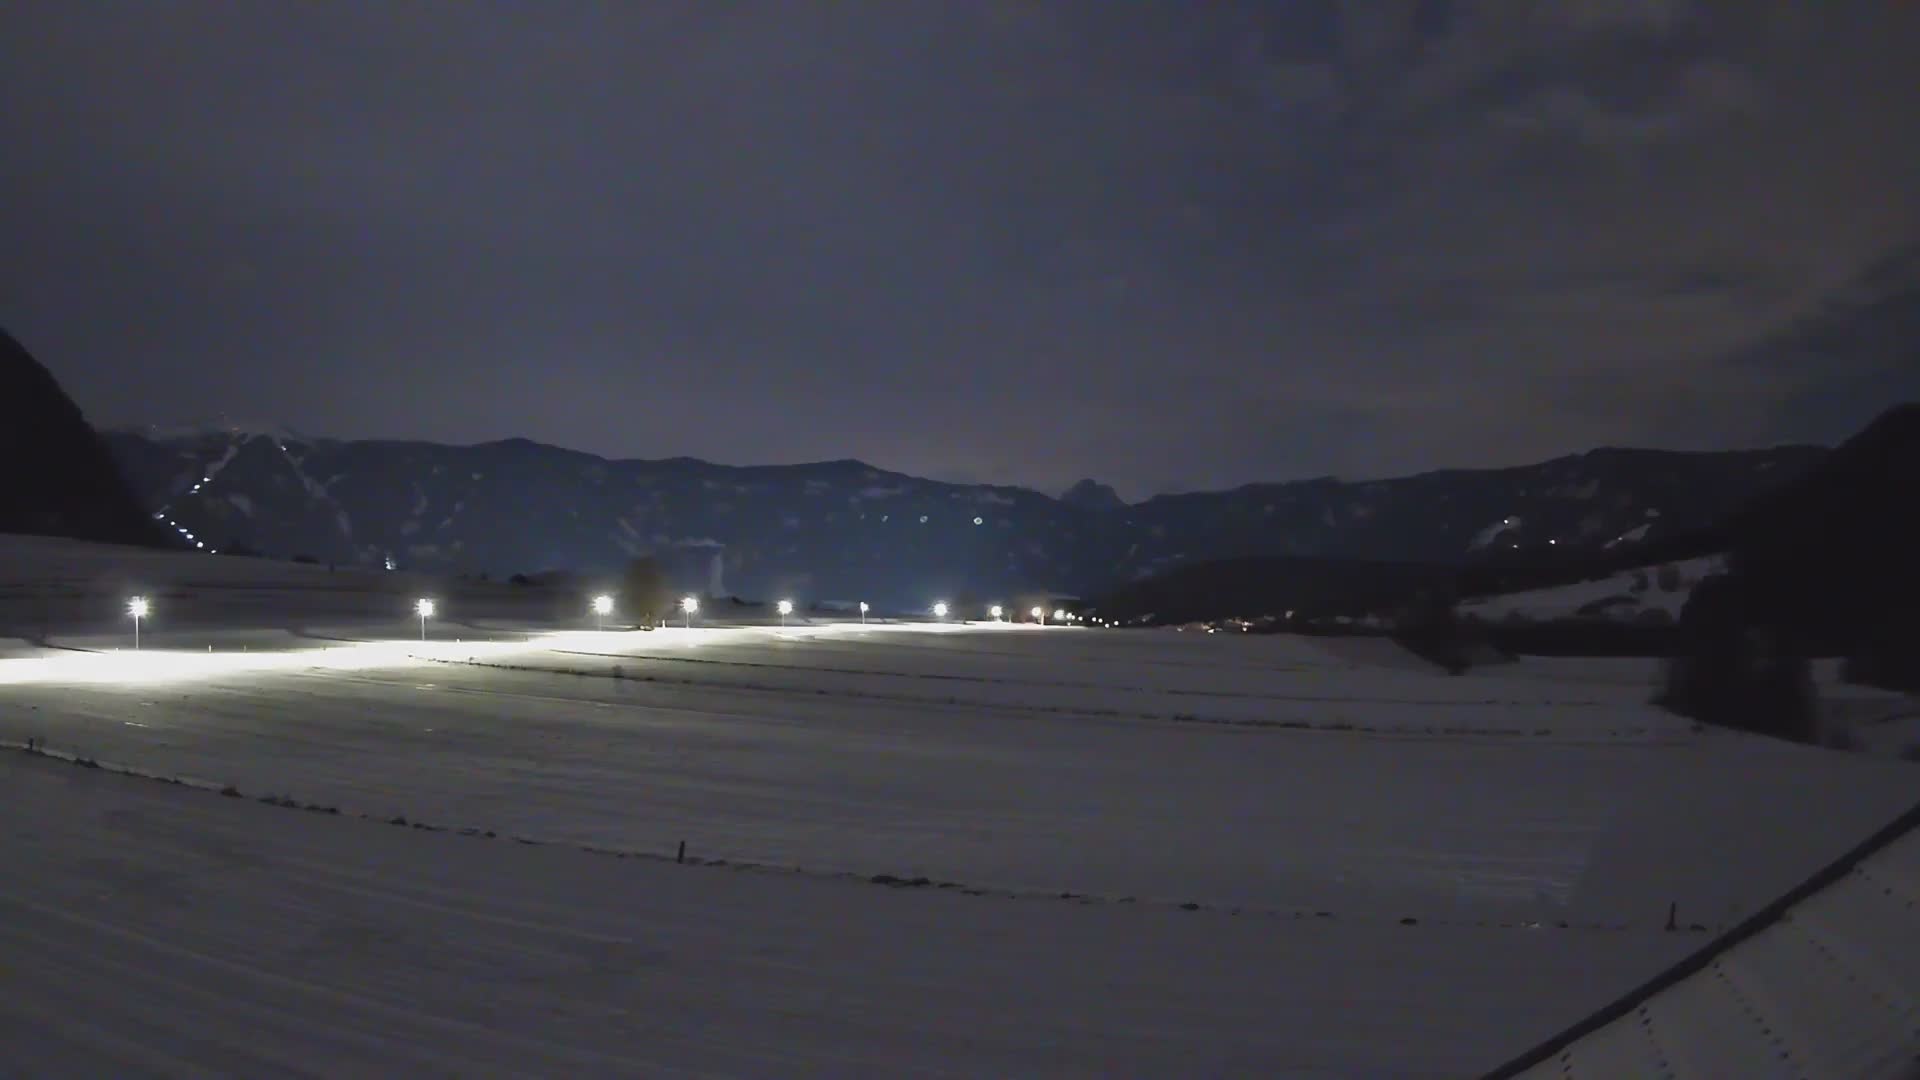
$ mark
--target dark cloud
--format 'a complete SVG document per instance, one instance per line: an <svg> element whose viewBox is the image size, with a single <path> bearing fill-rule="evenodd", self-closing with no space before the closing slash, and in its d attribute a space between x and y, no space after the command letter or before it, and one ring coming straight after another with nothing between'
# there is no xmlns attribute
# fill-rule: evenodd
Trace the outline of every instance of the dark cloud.
<svg viewBox="0 0 1920 1080"><path fill-rule="evenodd" d="M769 461L858 456L895 469L1049 486L1096 474L1129 493L1319 474L1359 475L1540 457L1597 443L1742 444L1794 433L1833 439L1904 387L1888 359L1741 361L1830 304L1865 268L1918 238L1920 6L1855 0L1809 8L1792 0L1331 0L1294 2L727 4L58 4L46 0L0 15L0 228L13 258L0 265L0 317L45 358L97 419L119 423L230 413L328 433L474 440L517 433L615 455Z"/></svg>

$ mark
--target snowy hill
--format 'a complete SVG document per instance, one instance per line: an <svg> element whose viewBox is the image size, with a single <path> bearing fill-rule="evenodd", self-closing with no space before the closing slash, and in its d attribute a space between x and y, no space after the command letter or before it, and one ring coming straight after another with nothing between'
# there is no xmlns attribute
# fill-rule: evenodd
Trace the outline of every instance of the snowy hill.
<svg viewBox="0 0 1920 1080"><path fill-rule="evenodd" d="M1325 556L1430 563L1630 548L1700 528L1748 497L1804 471L1823 454L1814 448L1715 454L1604 450L1515 469L1441 472L1364 484L1319 480L1170 496L1101 511L1020 488L941 483L845 461L790 466L732 467L688 459L615 461L522 440L467 446L300 438L281 430L240 427L112 434L110 444L143 495L172 527L215 550L241 545L284 557L305 554L326 562L509 574L551 568L606 569L644 552L656 554L689 586L710 581L716 562L728 590L745 595L784 591L807 597L862 595L905 607L1034 589L1084 594L1184 565L1247 555Z"/></svg>
<svg viewBox="0 0 1920 1080"><path fill-rule="evenodd" d="M1570 619L1590 619L1615 622L1669 624L1677 621L1694 585L1724 568L1725 560L1719 555L1634 569L1594 580L1567 585L1465 600L1459 604L1460 614L1492 622L1545 622Z"/></svg>

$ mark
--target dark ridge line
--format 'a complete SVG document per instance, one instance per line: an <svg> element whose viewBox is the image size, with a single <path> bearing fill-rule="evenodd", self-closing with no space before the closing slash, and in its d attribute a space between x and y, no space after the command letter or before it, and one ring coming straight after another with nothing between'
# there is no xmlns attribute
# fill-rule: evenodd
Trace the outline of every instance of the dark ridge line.
<svg viewBox="0 0 1920 1080"><path fill-rule="evenodd" d="M866 884L896 889L929 889L974 897L990 897L1023 901L1058 901L1083 906L1122 906L1296 921L1307 920L1343 921L1334 912L1323 909L1281 908L1153 899L1031 888L984 887L920 876L903 877L887 873L809 870L800 866L739 859L710 858L547 839L471 826L451 826L411 820L401 813L389 816L300 801L290 796L249 795L232 785L166 774L50 748L37 740L0 739L0 747L31 756L135 779L188 788L228 798L247 799L269 806L422 831L566 850L603 857L751 873ZM1380 916L1351 920L1361 924L1509 930L1611 933L1654 932L1652 927L1629 923L1462 920ZM1678 932L1705 933L1708 928L1695 923Z"/></svg>

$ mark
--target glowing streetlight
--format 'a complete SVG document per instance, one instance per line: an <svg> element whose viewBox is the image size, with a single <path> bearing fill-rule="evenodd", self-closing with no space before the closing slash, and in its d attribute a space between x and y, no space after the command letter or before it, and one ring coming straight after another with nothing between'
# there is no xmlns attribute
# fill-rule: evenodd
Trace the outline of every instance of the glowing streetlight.
<svg viewBox="0 0 1920 1080"><path fill-rule="evenodd" d="M866 617L869 610L869 604L862 600L858 605L859 612L861 617L861 622L864 626L866 622Z"/></svg>
<svg viewBox="0 0 1920 1080"><path fill-rule="evenodd" d="M1035 606L1030 613L1034 620L1044 626L1046 614L1045 610L1041 607Z"/></svg>
<svg viewBox="0 0 1920 1080"><path fill-rule="evenodd" d="M415 609L420 621L420 636L422 641L426 641L426 620L434 615L435 605L433 600L425 598L416 600Z"/></svg>
<svg viewBox="0 0 1920 1080"><path fill-rule="evenodd" d="M937 602L932 607L932 612L937 619L943 619L947 616L949 609L948 605L944 602Z"/></svg>
<svg viewBox="0 0 1920 1080"><path fill-rule="evenodd" d="M778 602L777 607L778 612L781 618L781 624L783 628L786 624L786 619L793 611L794 606L792 601L788 599L783 599Z"/></svg>
<svg viewBox="0 0 1920 1080"><path fill-rule="evenodd" d="M150 609L148 600L142 596L134 596L129 599L127 611L133 621L134 633L134 648L137 652L140 647L140 621L148 615Z"/></svg>
<svg viewBox="0 0 1920 1080"><path fill-rule="evenodd" d="M1001 621L1005 610L999 605L992 605L989 610L990 617L996 621Z"/></svg>
<svg viewBox="0 0 1920 1080"><path fill-rule="evenodd" d="M1063 609L1056 609L1053 613L1053 617L1056 622L1066 622L1068 619L1068 613Z"/></svg>
<svg viewBox="0 0 1920 1080"><path fill-rule="evenodd" d="M613 611L613 598L609 595L602 594L593 598L592 603L592 610L596 616L596 630L604 630L604 618Z"/></svg>
<svg viewBox="0 0 1920 1080"><path fill-rule="evenodd" d="M692 615L699 611L699 603L697 597L687 596L680 601L680 606L684 616L686 627L690 629Z"/></svg>

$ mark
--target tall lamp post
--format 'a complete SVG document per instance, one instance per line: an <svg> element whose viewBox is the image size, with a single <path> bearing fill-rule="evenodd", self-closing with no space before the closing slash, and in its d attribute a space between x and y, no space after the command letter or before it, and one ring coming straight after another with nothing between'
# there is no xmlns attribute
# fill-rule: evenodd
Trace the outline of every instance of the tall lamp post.
<svg viewBox="0 0 1920 1080"><path fill-rule="evenodd" d="M781 626L785 628L787 617L792 613L794 605L792 601L788 599L782 599L777 603L777 608L781 621Z"/></svg>
<svg viewBox="0 0 1920 1080"><path fill-rule="evenodd" d="M681 601L680 606L684 616L686 628L690 629L692 615L698 612L699 606L699 600L692 596L686 596Z"/></svg>
<svg viewBox="0 0 1920 1080"><path fill-rule="evenodd" d="M426 620L433 616L435 611L435 605L432 599L422 598L416 601L415 610L419 618L420 626L420 638L423 643L426 639Z"/></svg>
<svg viewBox="0 0 1920 1080"><path fill-rule="evenodd" d="M604 594L595 597L592 601L592 610L596 617L596 629L604 632L604 621L606 616L613 611L613 597Z"/></svg>
<svg viewBox="0 0 1920 1080"><path fill-rule="evenodd" d="M133 621L134 643L134 650L138 651L140 647L140 628L141 620L148 615L150 609L148 600L143 596L134 596L129 599L127 610Z"/></svg>

